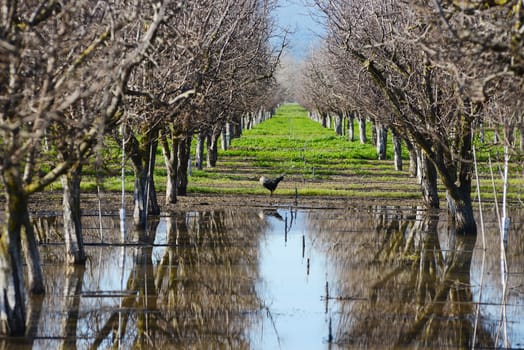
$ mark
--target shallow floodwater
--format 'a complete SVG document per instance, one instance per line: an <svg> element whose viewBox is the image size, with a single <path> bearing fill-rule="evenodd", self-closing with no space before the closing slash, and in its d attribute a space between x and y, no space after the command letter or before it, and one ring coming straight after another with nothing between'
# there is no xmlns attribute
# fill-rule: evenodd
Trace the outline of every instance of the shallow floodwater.
<svg viewBox="0 0 524 350"><path fill-rule="evenodd" d="M345 210L323 209L295 210L291 208L224 210L176 213L150 219L147 232L136 232L127 222L125 238L121 235L119 217L83 217L89 260L84 268L65 266L62 260L61 219L51 216L34 218L35 226L43 243L41 247L47 291L45 297L28 301L29 337L24 340L4 340L4 345L40 348L117 348L262 349L453 348L524 348L524 257L523 212L513 212L507 250L507 265L501 265L500 244L494 209L484 212L485 237L463 237L449 231L444 212L430 214L411 207L368 206Z"/></svg>

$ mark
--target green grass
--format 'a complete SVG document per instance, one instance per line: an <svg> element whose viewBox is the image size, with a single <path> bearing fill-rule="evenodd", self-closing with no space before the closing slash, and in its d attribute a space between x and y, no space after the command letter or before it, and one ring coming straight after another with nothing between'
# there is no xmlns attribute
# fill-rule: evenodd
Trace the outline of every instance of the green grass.
<svg viewBox="0 0 524 350"><path fill-rule="evenodd" d="M286 180L280 184L277 193L281 195L294 195L297 190L301 195L316 196L328 196L410 198L418 195L418 187L405 171L398 172L393 169L392 159L392 145L388 144L388 156L390 160L378 161L375 147L370 142L361 145L359 141L348 142L347 136L337 136L333 130L324 128L318 123L308 118L307 111L297 104L287 104L280 107L273 117L250 130L244 130L241 137L233 140L229 150L219 152L218 163L216 168L193 171L188 191L198 193L267 194L267 191L259 186L257 180L260 175L273 176L286 173ZM382 191L383 186L394 187L393 191ZM367 129L369 140L371 136L371 125ZM396 186L390 186L387 181L394 181ZM357 127L356 141L359 138Z"/></svg>
<svg viewBox="0 0 524 350"><path fill-rule="evenodd" d="M387 160L378 161L375 147L371 143L371 125L367 125L366 130L368 142L364 145L359 142L359 128L355 127L355 141L349 142L346 136L337 136L333 130L325 128L308 118L307 111L297 104L287 104L280 107L273 117L250 130L244 130L241 137L233 140L230 148L225 151L219 150L217 167L200 170L193 168L188 187L188 193L223 194L268 194L258 183L259 175L274 176L285 173L286 177L278 189L276 195L293 196L296 192L304 196L339 196L353 198L380 199L421 199L419 186L407 171L409 160L407 150L403 147L404 171L394 171L391 135L388 135ZM103 159L110 159L108 167L103 169L87 168L82 182L83 190L95 191L99 185L102 191L120 191L120 151L114 141L108 140ZM497 178L495 184L499 198L502 191L502 182L499 175L500 157L503 153L501 146L484 146L476 138L477 155L480 161L482 199L494 200L487 159L489 154L494 164ZM520 189L524 188L522 167L514 163L510 170L511 176L509 198L516 201L521 199ZM155 180L157 192L165 191L166 174L160 150L158 150ZM133 177L128 161L126 173L126 191L133 191ZM54 184L54 189L60 188L60 184ZM474 182L473 197L476 192ZM491 137L488 130L486 138Z"/></svg>

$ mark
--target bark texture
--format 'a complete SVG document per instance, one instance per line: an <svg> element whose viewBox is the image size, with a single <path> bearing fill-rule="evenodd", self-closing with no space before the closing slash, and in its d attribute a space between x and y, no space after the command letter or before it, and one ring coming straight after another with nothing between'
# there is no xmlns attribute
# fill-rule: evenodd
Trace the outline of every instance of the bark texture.
<svg viewBox="0 0 524 350"><path fill-rule="evenodd" d="M86 260L82 232L80 200L81 167L73 168L73 169L61 177L61 179L63 190L63 208L64 234L66 254L66 261L70 264L84 264Z"/></svg>

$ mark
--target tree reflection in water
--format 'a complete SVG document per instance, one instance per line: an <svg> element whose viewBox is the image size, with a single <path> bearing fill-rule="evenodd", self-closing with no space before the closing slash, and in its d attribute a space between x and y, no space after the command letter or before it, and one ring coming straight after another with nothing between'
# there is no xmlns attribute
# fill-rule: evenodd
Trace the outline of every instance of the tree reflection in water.
<svg viewBox="0 0 524 350"><path fill-rule="evenodd" d="M444 222L439 223L439 214L413 209L411 213L392 207L372 207L367 214L362 210L351 212L344 216L309 214L309 233L316 236L318 248L327 255L334 272L331 283L330 300L339 304L339 317L333 341L338 345L362 348L472 348L475 310L470 274L477 237L454 235ZM496 333L483 323L486 309L481 307L481 321L476 333L476 347L496 348ZM520 306L515 319L521 318L524 312ZM501 253L491 252L491 261ZM489 231L492 237L497 235L497 231ZM331 234L321 234L328 229ZM479 273L477 264L473 269ZM498 283L490 280L490 285Z"/></svg>
<svg viewBox="0 0 524 350"><path fill-rule="evenodd" d="M267 222L254 213L245 215L238 211L178 212L157 220L150 220L150 227L144 232L130 232L130 241L123 246L118 243L118 218L104 218L103 226L114 228L113 237L106 231L103 246L95 241L101 236L94 232L87 241L87 248L90 259L85 272L64 267L58 258L62 247L47 243L43 255L47 259L46 272L48 284L40 320L35 316L32 341L37 347L92 348L151 348L196 348L220 347L240 349L250 349L248 333L251 324L260 318L261 303L255 291L255 284L258 278L258 242ZM85 227L98 227L97 218L84 218ZM53 233L59 231L60 221L52 219ZM120 286L121 270L124 283ZM49 242L53 238L45 237L44 241Z"/></svg>
<svg viewBox="0 0 524 350"><path fill-rule="evenodd" d="M47 286L45 298L28 300L28 334L22 345L43 348L223 348L248 349L265 342L251 337L275 332L263 330L268 314L264 305L271 302L263 299L256 285L275 276L261 274L261 245L275 237L279 240L272 247L283 245L282 253L323 262L327 271L320 271L322 287L305 284L305 288L322 291L325 282L325 296L312 299L326 304L326 315L296 315L297 319L319 317L329 321L329 335L319 341L329 348L472 348L476 309L480 304L480 320L475 339L477 347L492 348L501 345L500 309L502 298L497 224L493 220L488 223L486 259L482 300L479 291L481 250L473 237L457 236L450 232L441 214L406 208L384 207L296 211L250 209L197 212L178 212L149 221L150 227L144 231L129 231L129 242L120 243L119 217L103 217L104 234L99 233L98 217L83 217L86 230L86 247L89 259L85 269L63 266L63 246L59 246L61 218L38 218L35 222L42 243L41 249ZM516 211L510 232L508 257L509 275L507 296L509 344L521 348L524 341L522 298L524 282L524 238L522 234L522 213ZM277 316L276 328L285 320L295 324L294 315ZM308 269L298 265L298 270L308 282L314 280ZM4 339L2 345L8 347L17 343L12 339ZM304 312L314 305L303 305ZM281 270L290 266L277 266Z"/></svg>

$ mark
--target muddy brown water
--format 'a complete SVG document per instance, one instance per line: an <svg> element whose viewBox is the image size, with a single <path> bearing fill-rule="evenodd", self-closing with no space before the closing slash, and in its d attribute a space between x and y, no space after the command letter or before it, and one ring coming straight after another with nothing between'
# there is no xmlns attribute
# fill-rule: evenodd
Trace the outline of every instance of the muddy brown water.
<svg viewBox="0 0 524 350"><path fill-rule="evenodd" d="M118 216L84 216L83 221L89 260L85 267L64 266L60 218L53 215L35 216L34 221L42 243L41 252L46 280L46 295L28 302L29 336L25 339L3 339L3 346L14 348L53 349L57 348L100 349L112 348L205 349L356 349L473 348L524 348L524 238L522 227L524 212L514 210L508 239L506 275L502 272L499 235L495 211L489 208L484 214L486 250L480 229L477 237L456 236L449 230L445 212L428 213L413 207L364 205L340 209L295 209L291 206L247 207L174 212L149 219L149 228L144 232L134 231L128 217L123 238Z"/></svg>

